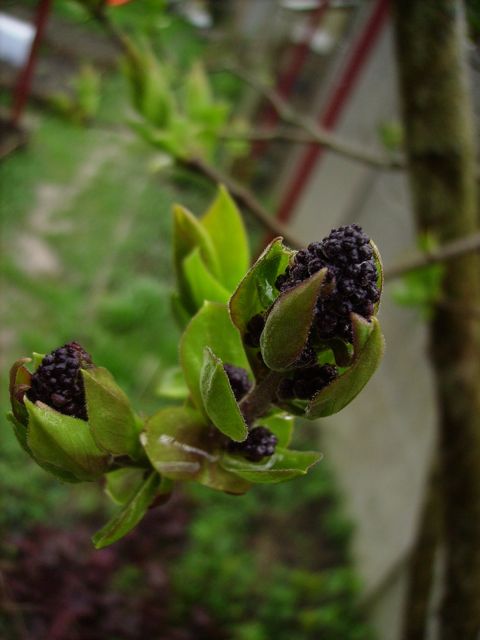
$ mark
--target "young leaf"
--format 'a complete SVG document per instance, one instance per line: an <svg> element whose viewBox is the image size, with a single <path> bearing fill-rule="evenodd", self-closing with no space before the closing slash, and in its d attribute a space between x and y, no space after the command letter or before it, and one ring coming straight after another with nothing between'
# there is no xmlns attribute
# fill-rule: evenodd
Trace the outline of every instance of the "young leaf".
<svg viewBox="0 0 480 640"><path fill-rule="evenodd" d="M312 419L328 416L338 412L351 402L361 391L378 367L384 351L384 340L377 318L373 317L370 323L356 314L352 314L352 324L354 332L354 355L353 362L347 370L330 384L315 395L307 406L306 417Z"/></svg>
<svg viewBox="0 0 480 640"><path fill-rule="evenodd" d="M152 471L149 475L133 494L123 508L100 530L93 536L92 540L96 549L101 549L119 540L132 530L141 520L155 497L160 483L160 478L156 472Z"/></svg>
<svg viewBox="0 0 480 640"><path fill-rule="evenodd" d="M23 425L28 424L28 415L22 399L26 390L30 387L31 381L31 374L24 365L32 361L30 358L21 358L12 365L9 375L9 389L10 401L13 414L17 421Z"/></svg>
<svg viewBox="0 0 480 640"><path fill-rule="evenodd" d="M249 266L250 256L248 240L243 220L236 204L229 194L225 187L221 185L215 200L202 219L201 223L207 231L215 248L219 262L219 280L229 292L234 290L243 277Z"/></svg>
<svg viewBox="0 0 480 640"><path fill-rule="evenodd" d="M142 438L146 453L155 469L165 477L174 480L193 480L215 489L240 494L248 490L248 483L220 467L218 461L221 454L220 443L215 441L216 434L197 411L184 407L171 407L159 411L147 421Z"/></svg>
<svg viewBox="0 0 480 640"><path fill-rule="evenodd" d="M204 351L204 358L200 381L202 398L206 412L213 423L221 432L235 441L244 441L248 434L248 429L232 390L222 362L208 346Z"/></svg>
<svg viewBox="0 0 480 640"><path fill-rule="evenodd" d="M184 306L181 296L176 291L171 293L171 310L175 321L180 330L184 330L188 324L193 314Z"/></svg>
<svg viewBox="0 0 480 640"><path fill-rule="evenodd" d="M267 318L265 326L261 336L260 343L263 359L269 368L280 371L286 369L295 363L306 345L314 315L315 306L319 296L327 273L327 269L322 269L300 284L282 293L275 302Z"/></svg>
<svg viewBox="0 0 480 640"><path fill-rule="evenodd" d="M207 268L214 277L218 277L219 273L218 261L213 244L207 232L194 215L180 205L175 205L173 209L173 249L174 263L180 298L184 307L192 314L197 310L189 285L183 270L183 261L194 249L198 247L202 258Z"/></svg>
<svg viewBox="0 0 480 640"><path fill-rule="evenodd" d="M282 243L282 237L273 240L267 247L239 284L230 300L229 305L232 321L239 330L243 338L247 330L247 324L252 317L266 310L274 301L279 293L275 287L275 282L278 276L285 271L290 259L294 252L286 248Z"/></svg>
<svg viewBox="0 0 480 640"><path fill-rule="evenodd" d="M123 467L105 474L106 485L105 486L105 491L112 501L119 505L125 505L143 481L145 469L132 467Z"/></svg>
<svg viewBox="0 0 480 640"><path fill-rule="evenodd" d="M40 467L60 480L65 482L76 483L80 481L72 474L56 466L43 461L35 457L28 445L27 439L28 431L27 427L16 419L12 412L7 413L7 418L13 425L14 429L14 433L20 445L24 450Z"/></svg>
<svg viewBox="0 0 480 640"><path fill-rule="evenodd" d="M8 412L6 416L8 420L12 423L14 429L14 433L21 447L30 455L32 455L27 442L27 426L19 421L12 412Z"/></svg>
<svg viewBox="0 0 480 640"><path fill-rule="evenodd" d="M200 308L203 304L205 300L216 302L226 303L230 297L230 293L208 270L200 254L200 250L197 246L183 261L183 271L191 293L196 308Z"/></svg>
<svg viewBox="0 0 480 640"><path fill-rule="evenodd" d="M208 425L200 414L194 410L184 407L168 407L158 412L148 419L145 425L145 430L141 437L145 451L153 467L161 474L173 480L183 480L194 479L200 469L203 459L207 459L212 457L206 450L203 442L206 436Z"/></svg>
<svg viewBox="0 0 480 640"><path fill-rule="evenodd" d="M238 456L224 455L221 462L223 468L231 472L252 483L264 483L268 484L282 482L307 473L310 467L316 463L322 458L322 454L314 452L310 452L294 451L285 449L277 448L276 453L264 462L254 463Z"/></svg>
<svg viewBox="0 0 480 640"><path fill-rule="evenodd" d="M204 348L208 346L221 358L224 363L233 364L248 370L249 367L238 332L231 322L226 304L207 302L204 305L192 319L182 337L180 344L180 359L186 382L192 396L195 406L200 410L204 411L200 387L200 375L203 363Z"/></svg>
<svg viewBox="0 0 480 640"><path fill-rule="evenodd" d="M187 115L194 120L200 118L205 111L213 104L212 94L208 78L205 72L205 69L201 62L196 62L187 73L184 84L185 94L185 100L184 105Z"/></svg>
<svg viewBox="0 0 480 640"><path fill-rule="evenodd" d="M370 245L373 251L373 256L378 275L377 278L377 287L381 297L384 283L384 274L383 263L380 252L378 248L374 242L370 239ZM378 300L374 307L376 315L380 304L380 296Z"/></svg>
<svg viewBox="0 0 480 640"><path fill-rule="evenodd" d="M139 436L134 415L127 396L118 386L109 371L102 367L96 367L86 370L81 370L85 387L88 420L94 439L100 447L109 453L116 455L128 455L135 458L140 449Z"/></svg>
<svg viewBox="0 0 480 640"><path fill-rule="evenodd" d="M155 126L163 128L167 126L174 110L173 96L165 79L166 75L165 69L161 64L148 44L144 42L141 47L130 42L124 70L125 74L131 85L133 103L138 111L144 118Z"/></svg>
<svg viewBox="0 0 480 640"><path fill-rule="evenodd" d="M32 352L32 368L35 372L40 365L42 361L45 356L45 354L40 354L36 352Z"/></svg>
<svg viewBox="0 0 480 640"><path fill-rule="evenodd" d="M179 205L175 205L173 209L174 217L174 253L175 265L178 271L181 271L183 260L190 254L192 250L198 247L205 264L214 276L219 276L219 271L218 258L212 241L206 230L192 213L185 208Z"/></svg>
<svg viewBox="0 0 480 640"><path fill-rule="evenodd" d="M178 399L182 400L187 398L189 393L181 367L175 366L164 371L156 390L157 395L164 398L173 399Z"/></svg>
<svg viewBox="0 0 480 640"><path fill-rule="evenodd" d="M108 457L103 451L99 449L92 436L87 422L73 417L64 415L41 403L34 404L25 398L25 403L29 416L27 439L28 446L35 458L67 472L72 475L78 480L89 481L94 480L102 475L108 467Z"/></svg>

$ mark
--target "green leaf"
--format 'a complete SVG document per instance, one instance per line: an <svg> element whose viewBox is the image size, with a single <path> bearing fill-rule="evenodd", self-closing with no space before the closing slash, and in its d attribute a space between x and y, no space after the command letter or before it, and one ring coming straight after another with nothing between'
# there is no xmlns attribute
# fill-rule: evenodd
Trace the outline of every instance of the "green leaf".
<svg viewBox="0 0 480 640"><path fill-rule="evenodd" d="M287 369L295 363L306 345L314 315L315 306L319 296L327 273L327 269L322 269L300 284L282 293L275 302L268 316L260 341L261 350L264 361L269 368L279 371Z"/></svg>
<svg viewBox="0 0 480 640"><path fill-rule="evenodd" d="M289 446L292 436L294 424L294 417L288 413L284 412L279 412L262 418L260 423L270 429L277 438L277 447L286 448Z"/></svg>
<svg viewBox="0 0 480 640"><path fill-rule="evenodd" d="M216 251L219 262L219 280L229 292L233 291L238 285L249 267L250 257L248 238L242 217L234 201L224 186L220 185L216 198L201 221L211 239Z"/></svg>
<svg viewBox="0 0 480 640"><path fill-rule="evenodd" d="M383 290L384 280L384 275L383 262L378 248L374 242L370 239L370 245L373 251L373 256L375 264L377 271L377 287L381 296ZM380 303L380 296L379 299L374 306L375 314L377 314Z"/></svg>
<svg viewBox="0 0 480 640"><path fill-rule="evenodd" d="M14 429L14 433L19 443L24 450L30 455L32 454L28 446L27 439L27 426L19 421L12 412L8 412L6 416L8 420L12 423Z"/></svg>
<svg viewBox="0 0 480 640"><path fill-rule="evenodd" d="M274 301L279 294L275 286L275 282L278 276L284 272L294 251L285 248L280 237L271 242L245 276L230 299L229 305L232 321L239 330L243 338L247 330L246 325L252 317L266 310Z"/></svg>
<svg viewBox="0 0 480 640"><path fill-rule="evenodd" d="M31 380L31 374L24 365L32 361L30 358L21 358L14 363L11 368L9 374L9 388L10 402L13 414L18 422L24 425L28 424L28 415L23 400L26 391L30 388Z"/></svg>
<svg viewBox="0 0 480 640"><path fill-rule="evenodd" d="M146 422L142 440L146 453L153 467L165 477L174 480L193 480L215 489L235 493L245 493L249 484L220 467L218 463L222 450L222 441L214 438L221 435L214 432L199 412L186 407L170 407L159 411Z"/></svg>
<svg viewBox="0 0 480 640"><path fill-rule="evenodd" d="M128 455L135 458L138 454L140 449L139 436L134 415L127 396L118 386L109 371L101 366L82 370L82 374L85 387L88 420L93 436L99 447L114 455Z"/></svg>
<svg viewBox="0 0 480 640"><path fill-rule="evenodd" d="M164 398L173 399L184 399L188 397L189 391L185 381L184 375L182 370L179 366L175 366L164 371L156 390L157 395Z"/></svg>
<svg viewBox="0 0 480 640"><path fill-rule="evenodd" d="M125 505L142 483L146 469L131 467L123 467L105 474L106 485L105 486L105 491L112 501L119 505Z"/></svg>
<svg viewBox="0 0 480 640"><path fill-rule="evenodd" d="M194 120L200 118L205 111L212 105L213 101L212 94L208 78L205 72L205 68L201 62L197 61L191 67L184 80L185 99L184 106L187 115Z"/></svg>
<svg viewBox="0 0 480 640"><path fill-rule="evenodd" d="M330 384L315 395L307 406L306 417L312 419L329 416L338 412L351 402L361 391L376 370L383 355L384 347L384 340L379 323L375 317L369 322L360 316L352 314L352 324L354 332L354 357L351 366L341 375Z"/></svg>
<svg viewBox="0 0 480 640"><path fill-rule="evenodd" d="M180 330L184 330L190 320L192 315L183 304L181 297L175 290L171 295L171 310L175 321Z"/></svg>
<svg viewBox="0 0 480 640"><path fill-rule="evenodd" d="M322 458L322 454L314 452L310 452L294 451L285 449L277 448L276 453L264 462L254 463L248 461L240 456L224 455L221 462L222 466L227 470L252 483L276 483L286 481L301 475L305 475L310 468Z"/></svg>
<svg viewBox="0 0 480 640"><path fill-rule="evenodd" d="M56 466L43 461L34 456L27 442L28 431L27 427L18 421L12 413L8 413L7 418L13 425L14 429L14 433L19 443L23 449L40 467L60 480L65 482L76 483L80 481L71 473L63 470Z"/></svg>
<svg viewBox="0 0 480 640"><path fill-rule="evenodd" d="M219 272L218 259L212 241L207 232L194 215L180 205L175 205L173 209L174 222L173 231L173 246L174 262L180 296L182 303L188 311L195 312L197 308L193 300L191 291L183 270L183 263L185 259L192 251L198 247L204 263L210 272L215 277L219 277Z"/></svg>
<svg viewBox="0 0 480 640"><path fill-rule="evenodd" d="M174 217L174 256L177 268L181 268L184 258L191 253L192 250L198 247L201 255L207 267L215 276L219 276L219 268L218 259L214 245L207 231L192 213L185 208L179 205L175 205L173 209Z"/></svg>
<svg viewBox="0 0 480 640"><path fill-rule="evenodd" d="M119 540L132 530L142 519L156 495L160 482L160 478L156 472L151 472L148 476L132 495L123 508L100 530L93 536L92 540L96 549L101 549Z"/></svg>
<svg viewBox="0 0 480 640"><path fill-rule="evenodd" d="M183 272L192 296L196 308L200 308L206 300L216 302L226 303L230 297L230 293L208 270L200 254L200 250L197 246L183 261Z"/></svg>
<svg viewBox="0 0 480 640"><path fill-rule="evenodd" d="M42 361L45 356L45 354L41 354L33 351L32 356L32 365L33 371L36 371L39 366L40 366Z"/></svg>
<svg viewBox="0 0 480 640"><path fill-rule="evenodd" d="M27 439L28 446L35 458L67 472L79 480L88 481L95 480L103 474L108 467L108 457L97 445L92 436L87 422L73 417L64 415L41 403L34 404L25 398L25 403L29 416Z"/></svg>
<svg viewBox="0 0 480 640"><path fill-rule="evenodd" d="M142 47L137 47L130 43L126 60L125 71L127 77L130 82L133 102L138 112L150 122L155 125L162 128L168 126L174 108L173 96L166 80L166 69L159 61L148 43L143 43Z"/></svg>
<svg viewBox="0 0 480 640"><path fill-rule="evenodd" d="M207 459L211 457L204 447L203 441L206 436L207 424L201 414L192 409L184 407L168 407L158 412L146 421L145 430L141 437L145 451L153 467L162 475L173 480L183 480L194 479L199 472L203 458Z"/></svg>
<svg viewBox="0 0 480 640"><path fill-rule="evenodd" d="M239 334L231 322L226 304L207 302L192 319L182 337L180 344L180 359L186 382L192 396L195 406L204 412L203 403L200 388L200 375L203 364L204 349L208 346L226 363L249 369L248 364Z"/></svg>
<svg viewBox="0 0 480 640"><path fill-rule="evenodd" d="M222 362L208 346L204 351L204 359L201 374L201 392L204 406L209 417L215 426L223 433L235 441L244 441L248 434L248 429L233 392Z"/></svg>
<svg viewBox="0 0 480 640"><path fill-rule="evenodd" d="M134 118L128 118L127 121L129 126L144 140L149 144L164 152L173 158L182 157L182 149L174 132L170 130L163 130L159 129L147 121Z"/></svg>

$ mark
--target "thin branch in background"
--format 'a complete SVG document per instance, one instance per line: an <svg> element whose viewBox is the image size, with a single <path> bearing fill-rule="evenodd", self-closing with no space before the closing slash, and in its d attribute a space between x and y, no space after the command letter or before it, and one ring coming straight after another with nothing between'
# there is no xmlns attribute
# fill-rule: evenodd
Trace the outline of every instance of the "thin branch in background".
<svg viewBox="0 0 480 640"><path fill-rule="evenodd" d="M240 206L247 210L267 229L276 236L282 236L292 248L301 249L305 244L292 235L291 231L268 212L249 189L239 184L229 176L223 173L200 158L187 158L179 161L184 167L202 175L216 184L223 184Z"/></svg>
<svg viewBox="0 0 480 640"><path fill-rule="evenodd" d="M100 5L93 5L86 2L82 2L80 3L95 21L102 27L112 43L120 53L128 53L131 51L131 47L129 39L122 31L118 29L114 22L110 18L106 12L104 6Z"/></svg>
<svg viewBox="0 0 480 640"><path fill-rule="evenodd" d="M451 242L442 246L435 250L422 254L411 260L397 265L385 270L385 280L390 280L401 277L407 273L419 269L435 264L448 262L460 256L470 253L480 251L480 232L478 232Z"/></svg>
<svg viewBox="0 0 480 640"><path fill-rule="evenodd" d="M381 157L342 140L320 127L310 118L297 113L280 95L260 81L243 70L231 66L216 71L232 73L253 87L269 100L284 122L293 125L296 129L276 129L272 131L257 131L237 134L224 132L221 137L230 138L240 138L250 140L284 140L282 141L320 144L333 151L378 169L405 169L404 161L400 158ZM251 213L259 223L275 235L282 236L292 248L301 248L305 244L293 236L287 226L278 221L263 206L246 186L238 184L235 180L199 158L191 158L179 161L183 165L217 184L221 183L225 185L237 202ZM427 254L423 254L412 260L385 270L385 280L391 280L400 277L409 272L429 265L450 260L458 256L480 249L480 234L475 234L470 237L453 242ZM120 31L103 10L89 9L91 17L98 21L117 48L124 53L130 52L131 45L129 39Z"/></svg>
<svg viewBox="0 0 480 640"><path fill-rule="evenodd" d="M261 142L265 141L293 143L308 144L316 144L316 141L306 132L296 129L290 128L288 129L281 127L273 129L257 129L241 131L230 130L222 132L220 135L221 139L228 140L235 140L251 142Z"/></svg>
<svg viewBox="0 0 480 640"><path fill-rule="evenodd" d="M308 142L320 145L334 152L350 159L378 169L392 170L405 169L405 160L401 157L393 157L385 155L380 155L376 152L367 150L359 144L353 144L340 138L337 134L333 134L319 125L311 118L298 113L281 95L261 81L244 70L233 67L226 67L217 71L224 71L236 76L252 87L268 100L284 122L299 128L307 133L310 138Z"/></svg>

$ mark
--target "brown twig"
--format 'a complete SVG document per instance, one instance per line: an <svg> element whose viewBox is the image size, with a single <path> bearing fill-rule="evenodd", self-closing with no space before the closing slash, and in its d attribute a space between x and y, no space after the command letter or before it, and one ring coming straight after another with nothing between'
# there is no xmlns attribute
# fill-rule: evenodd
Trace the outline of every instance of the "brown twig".
<svg viewBox="0 0 480 640"><path fill-rule="evenodd" d="M267 141L307 144L317 143L307 132L292 128L287 129L283 128L266 129L239 131L232 130L221 132L220 137L225 140L237 140L250 142Z"/></svg>
<svg viewBox="0 0 480 640"><path fill-rule="evenodd" d="M460 256L480 250L480 231L471 235L451 242L442 246L437 249L420 255L410 260L385 270L385 280L391 280L401 277L407 273L434 264L448 262Z"/></svg>
<svg viewBox="0 0 480 640"><path fill-rule="evenodd" d="M112 43L120 53L129 53L131 50L131 45L127 36L120 30L116 26L105 11L104 5L92 5L86 2L80 2L80 3L93 19L98 22L110 39Z"/></svg>
<svg viewBox="0 0 480 640"><path fill-rule="evenodd" d="M231 66L218 70L233 74L251 86L268 100L284 122L299 128L308 134L309 139L304 141L323 146L331 151L358 162L380 169L392 170L405 168L405 162L403 158L380 155L374 151L366 150L363 146L346 141L317 124L313 119L297 112L281 95L261 81L244 70Z"/></svg>
<svg viewBox="0 0 480 640"><path fill-rule="evenodd" d="M281 223L266 210L249 189L238 183L233 179L216 168L210 165L200 158L179 159L180 164L189 169L204 176L211 181L217 184L223 184L240 206L247 210L267 229L274 235L283 237L290 247L300 249L304 244L300 240L293 236L288 227Z"/></svg>

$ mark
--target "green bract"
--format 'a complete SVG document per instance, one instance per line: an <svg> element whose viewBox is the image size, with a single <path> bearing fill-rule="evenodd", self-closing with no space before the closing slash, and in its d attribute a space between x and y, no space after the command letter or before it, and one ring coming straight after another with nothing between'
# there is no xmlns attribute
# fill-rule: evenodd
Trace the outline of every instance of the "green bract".
<svg viewBox="0 0 480 640"><path fill-rule="evenodd" d="M352 401L360 392L367 383L377 368L383 355L384 347L384 340L378 320L374 318L369 322L352 313L352 323L354 334L354 355L351 363L344 373L317 394L307 406L305 416L310 419L325 417L337 413Z"/></svg>
<svg viewBox="0 0 480 640"><path fill-rule="evenodd" d="M326 269L322 269L298 286L287 291L277 298L270 311L260 341L261 351L264 362L271 369L279 371L287 369L295 364L304 349L308 339L313 318L315 305L320 295L327 271Z"/></svg>

